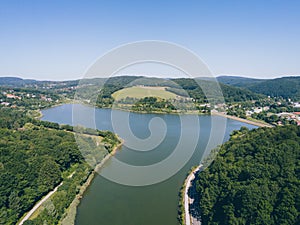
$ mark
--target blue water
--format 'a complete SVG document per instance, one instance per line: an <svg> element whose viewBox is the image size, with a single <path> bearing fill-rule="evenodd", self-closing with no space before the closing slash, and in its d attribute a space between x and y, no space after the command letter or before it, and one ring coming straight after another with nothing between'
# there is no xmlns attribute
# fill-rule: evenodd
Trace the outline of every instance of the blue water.
<svg viewBox="0 0 300 225"><path fill-rule="evenodd" d="M101 175L97 175L87 190L79 206L76 221L77 225L143 225L171 225L178 224L177 217L178 194L187 173L192 166L199 164L212 131L212 117L217 125L226 122L225 132L221 139L217 138L218 134L212 135L210 148L215 147L228 139L231 132L245 126L252 130L255 126L220 117L188 115L183 116L164 114L145 114L131 113L107 109L95 109L86 106L65 104L54 108L43 110L43 119L63 124L82 125L103 130L117 131L120 137L125 140L125 144L122 148L114 157L120 161L138 167L135 171L124 170L113 159L107 162ZM178 153L178 158L184 160L190 149L195 149L187 162L175 161L171 165L167 165L149 176L153 178L166 176L162 181L151 185L143 186L136 186L124 185L124 182L132 183L139 181L147 183L149 178L144 176L140 168L158 163L168 158L180 142L184 142ZM162 140L158 146L151 146L155 141L148 143L141 142L136 148L132 147L140 140L144 140L149 137L155 140ZM118 176L121 182L117 183L106 177L107 176ZM171 177L167 177L167 175L173 167L177 169ZM152 148L148 151L136 151L142 148ZM215 132L222 132L222 127ZM184 121L183 126L180 121ZM194 122L198 120L199 124Z"/></svg>

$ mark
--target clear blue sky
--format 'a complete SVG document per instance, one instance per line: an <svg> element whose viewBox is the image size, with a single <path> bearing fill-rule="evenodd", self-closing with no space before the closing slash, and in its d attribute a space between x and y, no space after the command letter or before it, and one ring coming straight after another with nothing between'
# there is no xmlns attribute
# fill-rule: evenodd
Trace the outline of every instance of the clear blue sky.
<svg viewBox="0 0 300 225"><path fill-rule="evenodd" d="M161 40L173 42L187 47L199 55L209 66L215 74L230 74L257 77L277 77L283 75L300 75L300 1L282 0L219 0L141 1L95 1L35 0L18 1L10 0L0 0L0 76L18 76L27 78L46 79L72 79L81 77L88 66L97 58L114 47L129 42L143 40Z"/></svg>

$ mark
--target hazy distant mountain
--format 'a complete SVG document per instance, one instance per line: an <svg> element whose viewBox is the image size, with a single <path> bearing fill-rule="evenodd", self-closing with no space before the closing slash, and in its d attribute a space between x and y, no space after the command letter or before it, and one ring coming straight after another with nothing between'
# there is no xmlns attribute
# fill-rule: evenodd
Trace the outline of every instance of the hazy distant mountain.
<svg viewBox="0 0 300 225"><path fill-rule="evenodd" d="M25 79L14 77L0 77L0 85L3 86L8 86L19 87L23 87L27 84L34 84L38 82L35 80L29 79Z"/></svg>
<svg viewBox="0 0 300 225"><path fill-rule="evenodd" d="M251 78L235 76L220 76L216 78L218 79L217 80L222 83L225 84L238 87L249 87L247 86L252 85L260 83L266 81L266 79L261 79Z"/></svg>

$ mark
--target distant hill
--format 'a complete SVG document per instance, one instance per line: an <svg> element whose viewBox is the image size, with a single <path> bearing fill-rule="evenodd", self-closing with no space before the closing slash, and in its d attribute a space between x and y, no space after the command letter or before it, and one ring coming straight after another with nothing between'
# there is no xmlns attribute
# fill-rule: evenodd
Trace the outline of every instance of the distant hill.
<svg viewBox="0 0 300 225"><path fill-rule="evenodd" d="M33 87L45 89L55 89L72 87L78 85L85 89L88 92L92 87L94 92L97 87L104 85L104 89L101 93L102 97L111 97L111 94L123 88L137 85L152 86L160 86L169 87L168 91L174 92L175 94L184 95L182 88L193 98L203 98L203 94L201 90L193 79L185 78L167 79L131 76L117 76L119 77L86 79L81 80L59 81L41 81L30 79L25 79L14 77L0 77L0 86L17 87ZM294 100L300 100L300 76L290 77L285 77L273 79L259 79L234 76L220 76L216 78L219 82L225 98L228 102L237 101L243 101L247 100L258 99L264 96L290 98ZM206 85L211 85L212 79L210 78L201 78L200 81Z"/></svg>
<svg viewBox="0 0 300 225"><path fill-rule="evenodd" d="M34 84L38 82L35 80L29 79L25 79L14 77L0 77L0 85L3 86L10 86L19 87L23 87L27 84Z"/></svg>
<svg viewBox="0 0 300 225"><path fill-rule="evenodd" d="M256 100L265 96L256 93L254 93L249 90L220 83L220 87L222 91L224 98L226 102L237 102L249 100ZM190 97L197 99L202 99L204 98L204 94L200 87L199 86L195 81L195 80L187 78L178 78L180 79L175 79L171 80L176 83L189 94ZM212 89L208 91L208 95L214 96L214 92L217 90L214 90L214 82L208 79L200 79L200 83L205 86L208 87L212 87Z"/></svg>
<svg viewBox="0 0 300 225"><path fill-rule="evenodd" d="M267 80L263 82L254 84L247 87L250 90L254 92L259 93L273 97L277 97L290 98L294 100L300 100L300 77L282 77L284 78L280 78L269 80Z"/></svg>
<svg viewBox="0 0 300 225"><path fill-rule="evenodd" d="M300 76L286 77L271 79L257 79L240 77L228 76L221 76L217 78L219 82L229 85L246 89L256 93L265 95L273 97L277 97L290 98L294 100L300 100Z"/></svg>
<svg viewBox="0 0 300 225"><path fill-rule="evenodd" d="M217 80L222 83L225 84L232 86L241 87L247 87L248 85L252 85L260 83L266 81L266 79L259 79L243 77L233 76L221 76L217 77Z"/></svg>
<svg viewBox="0 0 300 225"><path fill-rule="evenodd" d="M167 87L167 91L173 92L177 95L186 96L202 101L206 98L203 92L197 83L193 79L187 78L167 79L153 78L140 77L124 76L121 77L117 77L109 78L106 82L98 100L103 101L101 100L106 99L105 102L113 102L112 95L113 93L126 87L134 86L138 85L163 87ZM220 85L225 99L228 102L237 101L235 102L250 100L255 100L264 96L254 93L249 90L223 84ZM210 80L201 80L200 81L204 86L209 87L213 87L210 89L208 88L211 96L219 96L214 89L214 83Z"/></svg>

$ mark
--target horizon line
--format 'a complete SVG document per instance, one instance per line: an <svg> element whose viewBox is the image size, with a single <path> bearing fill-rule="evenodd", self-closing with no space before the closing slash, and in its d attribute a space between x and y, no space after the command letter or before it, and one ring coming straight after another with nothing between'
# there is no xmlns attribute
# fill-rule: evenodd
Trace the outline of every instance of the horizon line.
<svg viewBox="0 0 300 225"><path fill-rule="evenodd" d="M242 75L232 74L221 74L209 76L210 75L205 76L193 77L175 76L175 77L172 76L168 77L160 75L146 74L117 74L113 76L101 77L94 76L96 77L87 77L89 78L81 77L77 77L73 79L56 79L58 80L52 79L46 79L28 78L16 75L0 75L0 79L3 78L16 78L24 80L28 80L45 81L43 82L50 81L55 82L55 81L59 82L68 81L72 81L86 79L93 79L102 78L104 79L112 77L133 76L149 78L173 79L186 78L192 78L190 79L199 78L208 78L229 77L236 77L252 79L266 80L270 80L275 79L287 77L299 77L300 75L300 74L294 75L289 74L285 75L280 75L272 77L262 77Z"/></svg>

